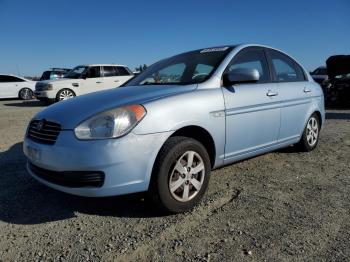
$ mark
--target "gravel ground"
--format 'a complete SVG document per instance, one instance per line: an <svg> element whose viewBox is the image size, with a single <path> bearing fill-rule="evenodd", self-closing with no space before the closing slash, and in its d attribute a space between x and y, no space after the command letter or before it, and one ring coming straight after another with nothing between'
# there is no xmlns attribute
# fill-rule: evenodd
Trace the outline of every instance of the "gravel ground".
<svg viewBox="0 0 350 262"><path fill-rule="evenodd" d="M1 100L0 108L0 261L27 261L32 260L59 261L98 260L137 261L151 260L158 261L238 261L301 261L350 261L350 110L329 110L317 150L309 153L297 153L293 147L257 157L213 171L207 196L200 206L190 213L168 216L163 216L139 195L99 199L80 198L55 191L38 183L26 174L24 157L22 151L22 141L26 125L34 113L42 109L37 101L24 102L13 100Z"/></svg>

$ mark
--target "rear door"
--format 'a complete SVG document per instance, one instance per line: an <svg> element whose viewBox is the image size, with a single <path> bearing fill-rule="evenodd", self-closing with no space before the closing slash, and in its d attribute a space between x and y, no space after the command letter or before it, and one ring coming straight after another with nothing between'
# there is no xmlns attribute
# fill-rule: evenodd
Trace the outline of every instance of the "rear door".
<svg viewBox="0 0 350 262"><path fill-rule="evenodd" d="M126 67L122 66L117 66L116 68L118 72L118 76L115 78L115 82L118 84L115 86L119 86L123 84L127 81L133 77L132 71L131 73Z"/></svg>
<svg viewBox="0 0 350 262"><path fill-rule="evenodd" d="M90 67L89 67L84 75L85 75L86 79L83 81L82 88L79 89L81 94L89 93L99 91L104 89L104 83L103 78L101 72L101 67L99 66L92 66Z"/></svg>
<svg viewBox="0 0 350 262"><path fill-rule="evenodd" d="M103 73L104 85L104 89L109 89L114 88L120 85L120 83L119 74L116 66L103 66Z"/></svg>
<svg viewBox="0 0 350 262"><path fill-rule="evenodd" d="M271 65L274 80L278 86L278 91L281 101L281 128L279 134L278 142L286 142L292 140L294 140L300 136L304 128L304 124L307 112L311 102L312 90L307 87L308 82L302 68L292 59L279 51L269 49L267 50L269 62Z"/></svg>
<svg viewBox="0 0 350 262"><path fill-rule="evenodd" d="M265 53L263 48L246 48L241 51L235 56L226 69L224 74L234 69L243 68L259 70L260 80L256 83L236 84L232 86L222 88L225 100L226 132L225 162L230 162L247 154L253 154L260 149L268 147L276 143L280 126L280 109L278 105L279 99L275 83L271 83L271 77Z"/></svg>

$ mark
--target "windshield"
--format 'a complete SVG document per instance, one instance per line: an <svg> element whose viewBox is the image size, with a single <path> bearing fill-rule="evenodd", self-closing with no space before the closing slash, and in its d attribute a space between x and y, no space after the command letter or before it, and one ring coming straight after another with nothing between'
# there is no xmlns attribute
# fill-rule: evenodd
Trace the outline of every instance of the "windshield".
<svg viewBox="0 0 350 262"><path fill-rule="evenodd" d="M39 81L48 80L50 79L50 73L52 72L48 71L45 71L42 75Z"/></svg>
<svg viewBox="0 0 350 262"><path fill-rule="evenodd" d="M171 84L182 85L198 83L206 81L212 74L226 56L232 49L232 47L218 47L216 48L211 48L198 50L185 53L162 60L152 65L139 75L126 84L126 86L145 85L167 85Z"/></svg>
<svg viewBox="0 0 350 262"><path fill-rule="evenodd" d="M76 79L80 78L81 76L88 67L84 66L78 66L76 67L70 71L65 75L65 78Z"/></svg>
<svg viewBox="0 0 350 262"><path fill-rule="evenodd" d="M327 75L327 69L325 68L319 68L317 69L311 74L316 75Z"/></svg>

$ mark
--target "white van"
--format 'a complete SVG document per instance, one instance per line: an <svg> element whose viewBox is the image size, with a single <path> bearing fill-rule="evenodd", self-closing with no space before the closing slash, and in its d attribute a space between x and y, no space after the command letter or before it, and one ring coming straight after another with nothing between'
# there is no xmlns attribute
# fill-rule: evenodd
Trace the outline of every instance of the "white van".
<svg viewBox="0 0 350 262"><path fill-rule="evenodd" d="M36 84L34 93L37 99L48 102L55 102L68 99L80 95L89 93L113 88L118 87L133 77L133 74L128 67L123 65L107 64L93 64L89 65L81 65L76 67L67 73L63 79L53 80L41 81Z"/></svg>

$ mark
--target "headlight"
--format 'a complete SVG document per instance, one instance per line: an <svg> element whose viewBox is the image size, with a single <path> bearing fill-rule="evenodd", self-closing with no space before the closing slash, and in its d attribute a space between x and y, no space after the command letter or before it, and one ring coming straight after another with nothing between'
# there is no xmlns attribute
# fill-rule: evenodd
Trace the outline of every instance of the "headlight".
<svg viewBox="0 0 350 262"><path fill-rule="evenodd" d="M144 107L140 105L131 105L129 106L121 107L100 113L86 120L77 126L74 130L76 137L83 140L101 139L116 138L124 135L131 131L143 118L146 114L146 111Z"/></svg>
<svg viewBox="0 0 350 262"><path fill-rule="evenodd" d="M53 84L48 84L44 86L42 90L46 91L47 90L53 90Z"/></svg>

